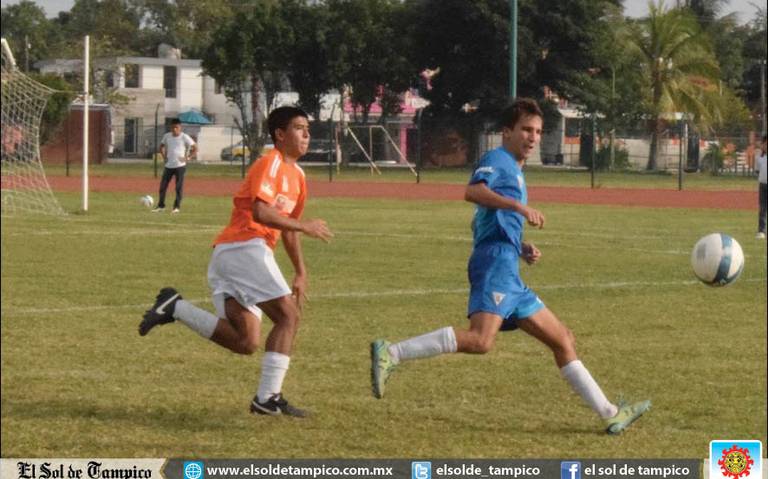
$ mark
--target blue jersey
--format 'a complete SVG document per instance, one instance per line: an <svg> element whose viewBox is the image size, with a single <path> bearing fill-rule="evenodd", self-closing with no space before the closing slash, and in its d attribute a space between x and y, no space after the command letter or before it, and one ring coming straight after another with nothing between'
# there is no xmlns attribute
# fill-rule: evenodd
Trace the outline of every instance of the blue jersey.
<svg viewBox="0 0 768 479"><path fill-rule="evenodd" d="M503 147L499 147L486 153L481 159L470 180L470 184L485 182L488 188L500 195L516 200L522 204L527 205L527 192L523 173L514 156ZM493 209L477 205L472 226L474 243L475 248L482 244L505 243L511 243L518 255L521 254L522 234L525 219L523 215L507 209Z"/></svg>
<svg viewBox="0 0 768 479"><path fill-rule="evenodd" d="M470 284L470 295L468 307L468 318L478 312L486 312L502 317L501 330L509 330L517 328L518 321L526 319L545 307L537 295L525 285L519 275L518 259L522 251L522 233L525 219L523 215L507 209L494 209L477 205L472 227L473 231L474 249L468 264L468 273ZM483 182L495 193L527 205L527 192L523 174L514 156L502 147L486 152L470 179L470 184Z"/></svg>

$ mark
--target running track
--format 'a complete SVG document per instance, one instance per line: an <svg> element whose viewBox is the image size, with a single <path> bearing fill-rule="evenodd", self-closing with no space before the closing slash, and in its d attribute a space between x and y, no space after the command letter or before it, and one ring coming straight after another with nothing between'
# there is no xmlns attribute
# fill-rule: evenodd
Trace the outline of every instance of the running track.
<svg viewBox="0 0 768 479"><path fill-rule="evenodd" d="M602 188L596 189L568 187L546 187L529 186L529 202L534 203L541 202L669 208L706 208L744 210L757 209L757 191L682 191L662 189L636 189ZM455 184L360 182L338 181L333 182L310 180L308 186L310 197L365 198L388 198L412 200L463 200L464 186ZM156 194L160 180L152 178L134 177L90 177L89 182L90 192L128 192L144 194ZM239 187L241 180L227 179L197 178L188 176L185 180L185 195L210 196L231 196ZM48 180L55 191L82 191L81 177L48 176ZM168 194L174 195L172 186Z"/></svg>

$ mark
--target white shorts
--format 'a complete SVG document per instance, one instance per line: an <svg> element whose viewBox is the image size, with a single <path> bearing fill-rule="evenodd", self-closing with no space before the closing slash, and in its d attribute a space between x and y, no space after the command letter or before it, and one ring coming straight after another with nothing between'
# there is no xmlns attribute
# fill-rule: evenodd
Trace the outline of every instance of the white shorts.
<svg viewBox="0 0 768 479"><path fill-rule="evenodd" d="M217 315L221 318L226 318L224 302L229 297L234 298L240 305L248 309L261 320L262 312L256 305L260 303L291 294L291 290L283 276L275 260L273 252L261 237L246 241L220 244L215 247L208 267L208 281L212 294L212 299Z"/></svg>

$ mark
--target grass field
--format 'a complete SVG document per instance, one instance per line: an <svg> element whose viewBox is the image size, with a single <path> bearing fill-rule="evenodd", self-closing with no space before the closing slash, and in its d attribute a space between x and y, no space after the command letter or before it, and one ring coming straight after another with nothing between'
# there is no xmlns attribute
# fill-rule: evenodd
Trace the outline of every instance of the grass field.
<svg viewBox="0 0 768 479"><path fill-rule="evenodd" d="M246 411L257 384L261 354L239 357L205 341L179 323L163 326L142 339L137 333L138 322L160 286L175 285L185 297L211 309L205 277L211 240L229 216L229 198L188 198L182 215L154 215L139 207L135 195L98 193L91 196L91 213L58 219L42 217L2 218L2 457L111 457L412 458L706 457L711 439L744 438L766 440L766 243L754 239L754 211L655 209L543 204L548 228L527 233L545 254L539 266L522 268L525 280L575 333L581 358L611 398L652 399L654 408L621 437L605 436L600 423L562 381L546 348L520 332L502 334L494 351L484 357L457 355L406 364L393 375L383 401L370 396L368 343L375 338L401 339L447 325L465 325L470 206L461 202L408 202L396 200L313 199L305 215L325 218L337 235L330 245L304 240L305 257L310 269L310 297L284 390L289 399L314 414L305 421L251 416ZM689 266L689 250L699 237L715 230L732 234L747 254L744 274L734 285L719 290L695 282ZM77 195L60 194L65 208L74 212L80 203ZM290 279L290 265L281 248L277 257Z"/></svg>
<svg viewBox="0 0 768 479"><path fill-rule="evenodd" d="M594 180L596 188L637 188L678 189L678 175L666 172L596 172ZM530 185L545 186L591 187L592 183L590 172L582 169L565 169L546 167L530 167L526 168L526 179ZM756 190L756 177L730 174L714 176L709 173L683 173L683 190ZM369 168L355 167L346 167L333 172L333 181L416 182L416 177L408 168L384 168L381 175L371 172ZM90 165L90 174L96 176L139 177L153 177L154 167L151 160L141 163ZM190 163L188 167L188 175L195 177L215 177L240 178L242 173L241 165L225 163ZM421 172L420 181L426 183L443 183L466 184L472 170L461 168L445 168L443 169L427 169ZM319 166L304 166L309 179L327 181L329 177L328 168ZM50 175L65 175L66 169L61 165L46 165L46 172ZM81 169L74 164L69 171L71 176L81 176ZM157 170L162 174L162 163Z"/></svg>

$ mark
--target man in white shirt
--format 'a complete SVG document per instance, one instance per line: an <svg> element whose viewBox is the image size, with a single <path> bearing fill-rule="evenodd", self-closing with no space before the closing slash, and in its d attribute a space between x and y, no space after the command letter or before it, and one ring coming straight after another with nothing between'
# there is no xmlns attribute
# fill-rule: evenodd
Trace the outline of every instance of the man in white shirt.
<svg viewBox="0 0 768 479"><path fill-rule="evenodd" d="M756 237L759 239L766 239L766 216L768 204L768 186L766 177L767 175L767 165L766 167L767 158L766 154L767 148L766 135L762 136L761 155L757 160L757 164L759 187L759 230Z"/></svg>
<svg viewBox="0 0 768 479"><path fill-rule="evenodd" d="M165 197L168 186L172 177L175 177L175 185L176 195L173 208L172 213L179 213L183 193L183 186L186 169L186 163L196 150L196 145L193 139L188 135L181 131L181 123L177 118L171 121L171 132L167 133L163 136L159 150L165 161L165 165L163 174L160 185L158 207L151 211L156 212L162 212L165 208Z"/></svg>

